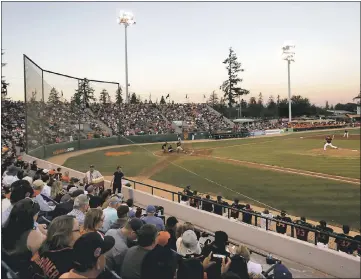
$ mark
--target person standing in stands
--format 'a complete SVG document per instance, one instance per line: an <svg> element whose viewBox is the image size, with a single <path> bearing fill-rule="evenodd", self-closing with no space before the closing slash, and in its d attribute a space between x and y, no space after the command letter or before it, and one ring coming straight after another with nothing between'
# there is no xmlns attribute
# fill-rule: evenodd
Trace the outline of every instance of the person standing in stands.
<svg viewBox="0 0 361 279"><path fill-rule="evenodd" d="M246 204L242 217L242 222L249 224L252 224L252 214L251 214L253 211L249 204Z"/></svg>
<svg viewBox="0 0 361 279"><path fill-rule="evenodd" d="M354 244L350 241L348 241L348 239L352 239L354 238L349 235L350 229L348 225L343 225L343 234L338 234L338 236L335 240L335 242L337 245L337 251L344 252L342 253L352 254L354 249ZM344 239L337 238L339 237L346 238Z"/></svg>
<svg viewBox="0 0 361 279"><path fill-rule="evenodd" d="M224 206L228 204L222 200L222 196L218 195L220 196L217 196L217 200L215 205L214 203L214 213L218 215L223 216L223 214L225 211Z"/></svg>
<svg viewBox="0 0 361 279"><path fill-rule="evenodd" d="M301 226L302 226L302 228L298 227L294 228L296 229L296 235L297 239L308 242L308 238L309 230L306 229L308 228L312 228L314 227L310 224L306 222L306 218L305 217L301 217L300 220L296 220L296 222L295 223Z"/></svg>
<svg viewBox="0 0 361 279"><path fill-rule="evenodd" d="M235 209L233 210L231 210L230 217L234 218L234 219L238 220L239 216L239 210L244 208L245 207L244 205L240 205L239 203L239 199L237 198L235 198L233 203L232 203L231 207Z"/></svg>
<svg viewBox="0 0 361 279"><path fill-rule="evenodd" d="M91 184L91 186L88 186L87 189L89 200L89 204L90 208L94 208L101 207L103 202L102 203L102 198L100 196L94 195L94 188Z"/></svg>
<svg viewBox="0 0 361 279"><path fill-rule="evenodd" d="M286 211L282 210L281 213L281 215L277 215L275 219L276 219L276 229L277 233L284 234L287 232L287 224L285 224L279 221L281 221L291 223L292 223L292 221L290 217L286 216Z"/></svg>
<svg viewBox="0 0 361 279"><path fill-rule="evenodd" d="M328 248L329 236L333 233L333 229L328 227L327 226L326 221L322 220L321 220L319 225L315 226L317 227L315 228L321 232L316 234L317 238L317 246L325 248Z"/></svg>
<svg viewBox="0 0 361 279"><path fill-rule="evenodd" d="M207 194L205 199L202 199L202 210L209 212L213 212L213 204L208 201L213 201L210 199L210 195Z"/></svg>
<svg viewBox="0 0 361 279"><path fill-rule="evenodd" d="M169 234L170 236L168 242L168 244L169 248L175 251L177 250L176 243L177 239L176 237L176 233L178 221L176 218L171 216L166 221L166 230Z"/></svg>
<svg viewBox="0 0 361 279"><path fill-rule="evenodd" d="M114 172L113 177L111 182L111 186L113 189L113 194L117 193L116 192L116 190L118 190L118 194L121 193L122 185L122 179L124 176L124 175L122 171L121 166L117 166L116 172Z"/></svg>

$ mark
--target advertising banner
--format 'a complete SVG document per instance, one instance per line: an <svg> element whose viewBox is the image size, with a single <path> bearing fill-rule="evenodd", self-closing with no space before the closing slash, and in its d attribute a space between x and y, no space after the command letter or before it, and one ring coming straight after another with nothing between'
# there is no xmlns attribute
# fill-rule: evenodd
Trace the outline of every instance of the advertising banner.
<svg viewBox="0 0 361 279"><path fill-rule="evenodd" d="M281 134L279 133L283 132L283 130L277 129L273 129L269 130L265 130L265 134L267 135L274 134Z"/></svg>

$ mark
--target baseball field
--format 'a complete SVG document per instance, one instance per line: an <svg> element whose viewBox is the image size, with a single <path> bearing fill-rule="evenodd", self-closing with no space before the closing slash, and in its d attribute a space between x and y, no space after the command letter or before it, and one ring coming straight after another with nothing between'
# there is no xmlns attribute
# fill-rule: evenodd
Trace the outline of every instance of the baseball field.
<svg viewBox="0 0 361 279"><path fill-rule="evenodd" d="M80 171L86 171L92 163L109 180L118 165L122 166L123 171L128 178L162 187L184 187L188 185L202 193L219 194L228 199L238 198L242 201L262 208L283 209L293 216L304 216L309 219L317 221L323 219L334 225L348 224L355 229L360 228L360 129L350 130L349 139L343 138L343 130L296 133L278 136L266 136L254 138L225 140L187 141L182 144L186 153L162 154L161 143L153 144L103 148L96 150L87 150L61 155L59 161L49 160ZM340 148L323 150L325 135L335 135L332 144ZM175 147L175 142L171 144Z"/></svg>

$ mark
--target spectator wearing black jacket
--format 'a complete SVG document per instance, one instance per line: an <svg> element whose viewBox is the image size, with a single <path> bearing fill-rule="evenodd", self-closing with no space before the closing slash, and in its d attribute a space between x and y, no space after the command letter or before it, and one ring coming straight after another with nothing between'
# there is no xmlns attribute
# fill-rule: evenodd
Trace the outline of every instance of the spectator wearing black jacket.
<svg viewBox="0 0 361 279"><path fill-rule="evenodd" d="M295 229L296 231L296 235L297 239L308 242L308 238L309 230L306 229L309 228L313 228L313 226L309 223L306 222L306 218L305 217L301 217L300 220L296 220L295 223L303 227L296 227Z"/></svg>
<svg viewBox="0 0 361 279"><path fill-rule="evenodd" d="M237 198L235 198L233 203L232 203L231 207L235 209L236 210L231 210L230 218L231 217L235 219L238 219L239 217L239 210L244 208L245 206L246 205L239 204L239 199Z"/></svg>
<svg viewBox="0 0 361 279"><path fill-rule="evenodd" d="M219 254L224 255L227 257L231 256L230 255L230 253L226 251L226 247L228 243L228 234L223 231L216 231L215 234L215 238L214 242L210 243L210 244L203 247L202 254L205 258L206 257L212 252L213 256L215 254Z"/></svg>
<svg viewBox="0 0 361 279"><path fill-rule="evenodd" d="M208 201L213 201L210 199L210 195L206 195L206 198L204 199L202 199L202 210L209 212L212 212L213 210L213 204Z"/></svg>
<svg viewBox="0 0 361 279"><path fill-rule="evenodd" d="M359 244L355 243L354 244L354 250L357 250L358 257L359 255L361 258L361 235L356 235L354 238L354 240L360 242Z"/></svg>
<svg viewBox="0 0 361 279"><path fill-rule="evenodd" d="M277 215L275 219L276 219L276 229L277 233L284 234L287 232L287 226L289 225L280 222L280 221L292 223L292 219L290 217L286 216L286 211L282 210L280 215Z"/></svg>
<svg viewBox="0 0 361 279"><path fill-rule="evenodd" d="M94 187L92 186L88 186L87 189L89 200L89 204L90 208L94 208L101 207L102 205L102 198L99 196L93 194L94 192Z"/></svg>
<svg viewBox="0 0 361 279"><path fill-rule="evenodd" d="M176 243L177 239L176 236L176 232L178 221L176 218L171 216L166 221L166 231L170 234L170 238L168 240L168 244L169 248L175 251L177 251Z"/></svg>
<svg viewBox="0 0 361 279"><path fill-rule="evenodd" d="M246 203L242 217L242 221L245 223L250 224L252 224L252 214L251 214L253 211L248 203L247 205Z"/></svg>
<svg viewBox="0 0 361 279"><path fill-rule="evenodd" d="M354 238L349 235L350 229L348 225L343 225L343 232L342 234L338 234L338 237L336 237L335 242L337 245L337 250L348 254L352 254L354 250L354 244L350 241L347 239L354 240L352 239ZM345 238L343 239L337 238L339 237Z"/></svg>
<svg viewBox="0 0 361 279"><path fill-rule="evenodd" d="M319 225L315 226L317 227L315 228L321 232L316 234L317 240L317 246L325 248L328 248L329 236L329 235L333 233L333 229L328 227L326 221L322 220L321 220Z"/></svg>
<svg viewBox="0 0 361 279"><path fill-rule="evenodd" d="M215 205L214 203L214 213L218 215L221 215L222 216L225 211L224 206L228 205L228 203L227 203L222 200L222 196L217 196L217 200Z"/></svg>

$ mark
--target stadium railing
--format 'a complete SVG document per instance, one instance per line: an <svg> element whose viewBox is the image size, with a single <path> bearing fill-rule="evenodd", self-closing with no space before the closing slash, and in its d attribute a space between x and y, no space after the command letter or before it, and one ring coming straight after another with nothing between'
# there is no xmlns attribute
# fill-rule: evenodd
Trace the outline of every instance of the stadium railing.
<svg viewBox="0 0 361 279"><path fill-rule="evenodd" d="M246 213L252 215L255 219L255 224L258 224L257 220L263 219L267 220L266 225L266 231L270 230L269 225L269 221L276 223L280 223L291 227L291 237L296 238L294 231L298 228L314 233L314 237L313 241L314 245L317 245L318 241L317 235L320 234L327 235L332 238L348 241L356 245L360 245L360 242L347 238L338 236L337 234L318 230L310 227L304 226L294 223L287 222L282 220L261 216L261 214L257 212L247 211L242 209L238 209L227 205L223 205L211 200L205 201L210 204L215 205L222 208L222 212L227 211L227 216L230 220L231 216L231 211L236 211L242 214ZM161 188L145 183L136 181L131 179L125 178L128 181L132 182L133 187L135 190L137 184L144 186L149 187L153 196L154 194L154 190L158 190L172 195L172 201L180 203L182 195L190 199L198 200L200 206L204 200L202 197L191 196L180 192L176 192ZM196 209L201 209L200 207Z"/></svg>

